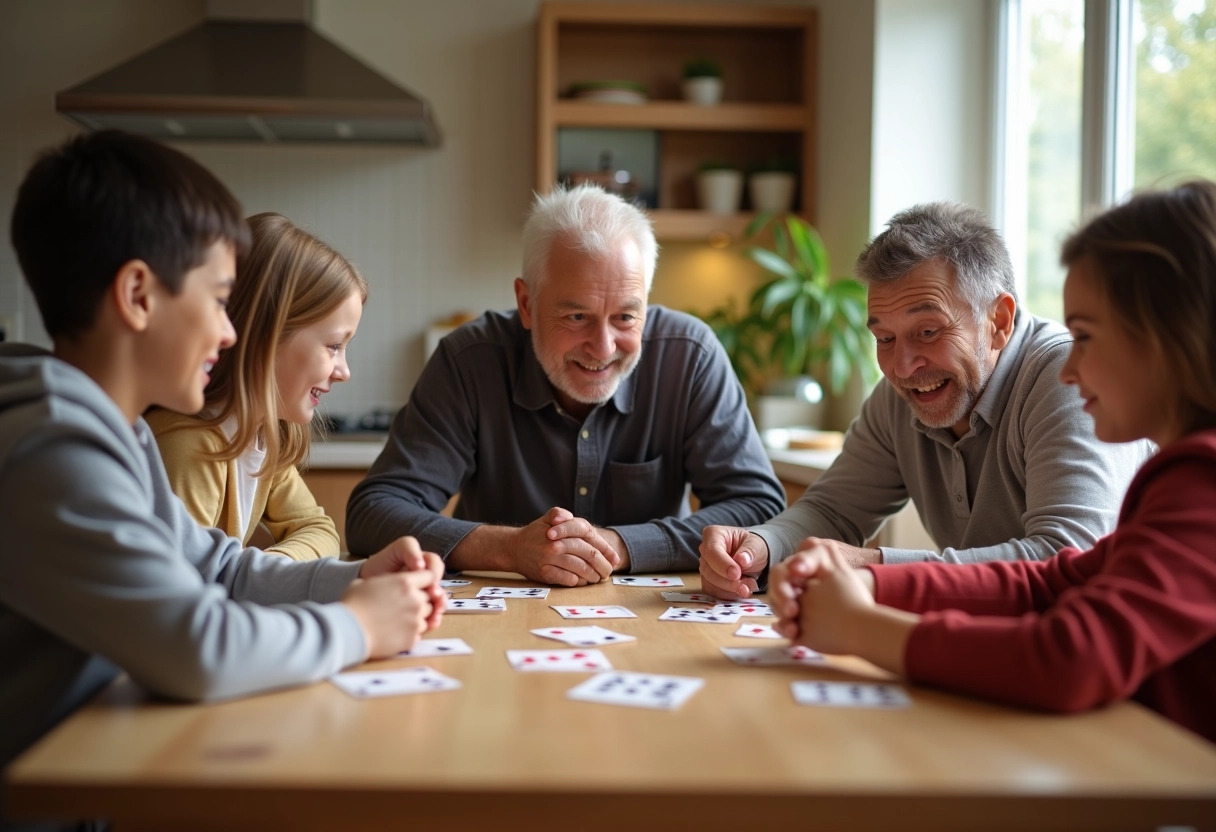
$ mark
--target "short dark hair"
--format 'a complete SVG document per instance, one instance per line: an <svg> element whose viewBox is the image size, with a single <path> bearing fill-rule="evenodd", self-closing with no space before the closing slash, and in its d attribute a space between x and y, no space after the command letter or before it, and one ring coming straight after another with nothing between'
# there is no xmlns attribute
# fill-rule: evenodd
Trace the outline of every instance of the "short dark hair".
<svg viewBox="0 0 1216 832"><path fill-rule="evenodd" d="M894 215L888 223L888 227L867 245L856 261L855 274L865 286L898 280L923 263L938 259L953 266L955 273L955 287L977 316L983 315L1000 294L1007 293L1017 299L1013 269L1005 243L983 212L960 203L943 201L916 205Z"/></svg>
<svg viewBox="0 0 1216 832"><path fill-rule="evenodd" d="M39 307L45 329L52 338L79 336L95 322L103 296L124 263L143 259L171 293L178 294L187 272L203 263L208 249L217 241L231 242L239 255L248 249L249 234L239 202L215 176L187 155L148 138L115 130L78 135L42 153L20 185L11 223L11 237L22 271Z"/></svg>
<svg viewBox="0 0 1216 832"><path fill-rule="evenodd" d="M1184 433L1216 426L1216 257L1216 182L1197 180L1166 190L1144 192L1095 217L1068 238L1062 246L1061 261L1068 268L1082 258L1093 258L1100 284L1118 323L1162 355L1179 392L1179 401L1161 405L1174 408L1176 421Z"/></svg>

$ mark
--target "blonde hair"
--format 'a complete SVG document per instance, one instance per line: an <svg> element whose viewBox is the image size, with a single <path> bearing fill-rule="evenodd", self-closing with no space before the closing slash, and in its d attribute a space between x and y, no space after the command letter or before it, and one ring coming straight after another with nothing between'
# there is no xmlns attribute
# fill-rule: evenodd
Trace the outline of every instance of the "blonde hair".
<svg viewBox="0 0 1216 832"><path fill-rule="evenodd" d="M287 422L278 417L280 406L275 370L278 347L295 332L326 317L355 291L365 303L369 286L352 264L331 247L278 213L263 213L248 218L253 241L248 255L238 261L237 278L227 311L238 336L235 345L221 353L205 395L204 424L217 426L234 416L237 428L228 443L209 458L225 461L239 456L261 435L265 445L265 460L257 475L276 474L307 459L311 426Z"/></svg>

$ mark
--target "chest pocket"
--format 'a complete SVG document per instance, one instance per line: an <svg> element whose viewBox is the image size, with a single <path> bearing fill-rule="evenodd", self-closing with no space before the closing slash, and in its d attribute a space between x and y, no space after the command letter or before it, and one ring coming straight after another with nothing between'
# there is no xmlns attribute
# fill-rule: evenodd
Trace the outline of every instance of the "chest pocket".
<svg viewBox="0 0 1216 832"><path fill-rule="evenodd" d="M606 474L607 478L609 518L604 524L636 524L677 513L679 498L682 494L682 488L666 489L665 485L662 455L652 460L640 463L608 462Z"/></svg>

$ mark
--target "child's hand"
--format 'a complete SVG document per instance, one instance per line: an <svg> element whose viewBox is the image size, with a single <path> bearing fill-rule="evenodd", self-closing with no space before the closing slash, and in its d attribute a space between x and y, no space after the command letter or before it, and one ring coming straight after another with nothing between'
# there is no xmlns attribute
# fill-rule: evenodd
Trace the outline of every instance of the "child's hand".
<svg viewBox="0 0 1216 832"><path fill-rule="evenodd" d="M901 675L905 672L904 655L908 638L920 620L918 615L878 604L874 600L875 577L870 570L851 566L847 555L835 541L808 539L803 546L811 546L774 568L770 578L770 603L779 620L774 629L794 641L823 653L858 655L885 669Z"/></svg>
<svg viewBox="0 0 1216 832"><path fill-rule="evenodd" d="M798 621L798 642L821 652L833 654L854 654L860 652L858 638L862 620L875 609L873 594L860 577L861 571L851 565L845 553L832 541L823 541L807 554L811 573L803 583Z"/></svg>
<svg viewBox="0 0 1216 832"><path fill-rule="evenodd" d="M416 539L407 535L395 540L378 553L365 561L360 570L360 577L365 579L400 572L427 571L433 575L433 581L427 588L431 611L427 619L427 631L433 630L439 626L446 603L446 594L439 583L444 573L444 562L435 554L422 551Z"/></svg>
<svg viewBox="0 0 1216 832"><path fill-rule="evenodd" d="M430 587L437 584L437 577L431 569L385 574L355 581L342 596L342 602L348 606L362 627L368 646L370 659L391 657L413 646L422 633L426 632L434 610L431 599Z"/></svg>
<svg viewBox="0 0 1216 832"><path fill-rule="evenodd" d="M842 629L847 633L847 625L839 620L874 607L872 575L866 570L854 569L836 541L809 538L803 542L804 549L774 567L770 576L770 603L779 620L773 629L789 638L823 652L848 652L838 648L826 646L825 638L834 643L832 636Z"/></svg>
<svg viewBox="0 0 1216 832"><path fill-rule="evenodd" d="M366 578L403 571L412 571L428 568L425 554L414 537L404 536L393 541L380 551L366 560L360 569L359 577Z"/></svg>

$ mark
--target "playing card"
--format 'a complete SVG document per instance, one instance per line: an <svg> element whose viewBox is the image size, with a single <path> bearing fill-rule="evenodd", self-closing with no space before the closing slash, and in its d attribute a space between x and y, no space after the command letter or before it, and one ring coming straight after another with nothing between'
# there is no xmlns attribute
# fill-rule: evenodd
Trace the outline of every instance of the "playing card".
<svg viewBox="0 0 1216 832"><path fill-rule="evenodd" d="M635 637L628 635L617 633L601 627L591 625L587 626L561 627L534 629L530 631L536 635L561 641L572 645L583 646L601 645L636 641Z"/></svg>
<svg viewBox="0 0 1216 832"><path fill-rule="evenodd" d="M719 599L706 594L700 593L662 592L661 595L664 599L670 602L697 603L707 603L714 604L719 603Z"/></svg>
<svg viewBox="0 0 1216 832"><path fill-rule="evenodd" d="M441 587L461 587L468 586L472 583L470 580L462 579L443 579L439 582Z"/></svg>
<svg viewBox="0 0 1216 832"><path fill-rule="evenodd" d="M443 638L441 639L424 639L417 642L410 650L402 651L399 656L412 658L451 655L460 655L473 654L473 649L461 638Z"/></svg>
<svg viewBox="0 0 1216 832"><path fill-rule="evenodd" d="M906 708L911 705L911 701L905 690L899 685L866 683L809 681L793 681L791 687L794 697L799 704L844 707L896 709Z"/></svg>
<svg viewBox="0 0 1216 832"><path fill-rule="evenodd" d="M613 576L613 583L617 585L623 585L643 587L685 586L683 580L677 576L659 576Z"/></svg>
<svg viewBox="0 0 1216 832"><path fill-rule="evenodd" d="M744 616L774 616L768 604L762 603L732 602L718 602L713 606L712 611L724 613L737 612Z"/></svg>
<svg viewBox="0 0 1216 832"><path fill-rule="evenodd" d="M563 606L550 605L565 619L627 618L636 618L635 614L624 606L615 605L597 606L593 605L577 606Z"/></svg>
<svg viewBox="0 0 1216 832"><path fill-rule="evenodd" d="M742 616L739 612L718 612L712 609L701 609L678 607L671 607L660 616L659 620L680 621L686 621L704 623L729 624L738 622Z"/></svg>
<svg viewBox="0 0 1216 832"><path fill-rule="evenodd" d="M568 650L506 650L507 660L515 670L526 672L548 672L552 671L567 672L585 672L611 670L613 666L600 650L572 649Z"/></svg>
<svg viewBox="0 0 1216 832"><path fill-rule="evenodd" d="M721 647L722 652L733 661L740 664L757 665L805 665L826 663L826 659L822 654L803 646L796 646L786 647Z"/></svg>
<svg viewBox="0 0 1216 832"><path fill-rule="evenodd" d="M600 673L568 691L567 697L572 699L609 704L667 710L677 709L703 685L705 680L698 678L615 671Z"/></svg>
<svg viewBox="0 0 1216 832"><path fill-rule="evenodd" d="M383 671L364 671L340 673L331 678L332 682L347 693L358 698L372 698L384 696L451 690L462 687L460 681L444 675L424 666L418 666L402 669Z"/></svg>
<svg viewBox="0 0 1216 832"><path fill-rule="evenodd" d="M506 601L501 598L466 598L462 599L448 599L445 609L445 614L482 613L492 613L506 611Z"/></svg>
<svg viewBox="0 0 1216 832"><path fill-rule="evenodd" d="M547 597L550 590L546 587L484 587L477 592L476 598L538 598L543 599Z"/></svg>
<svg viewBox="0 0 1216 832"><path fill-rule="evenodd" d="M781 639L783 637L773 629L772 625L766 624L759 624L743 623L733 635L751 638L768 639Z"/></svg>

